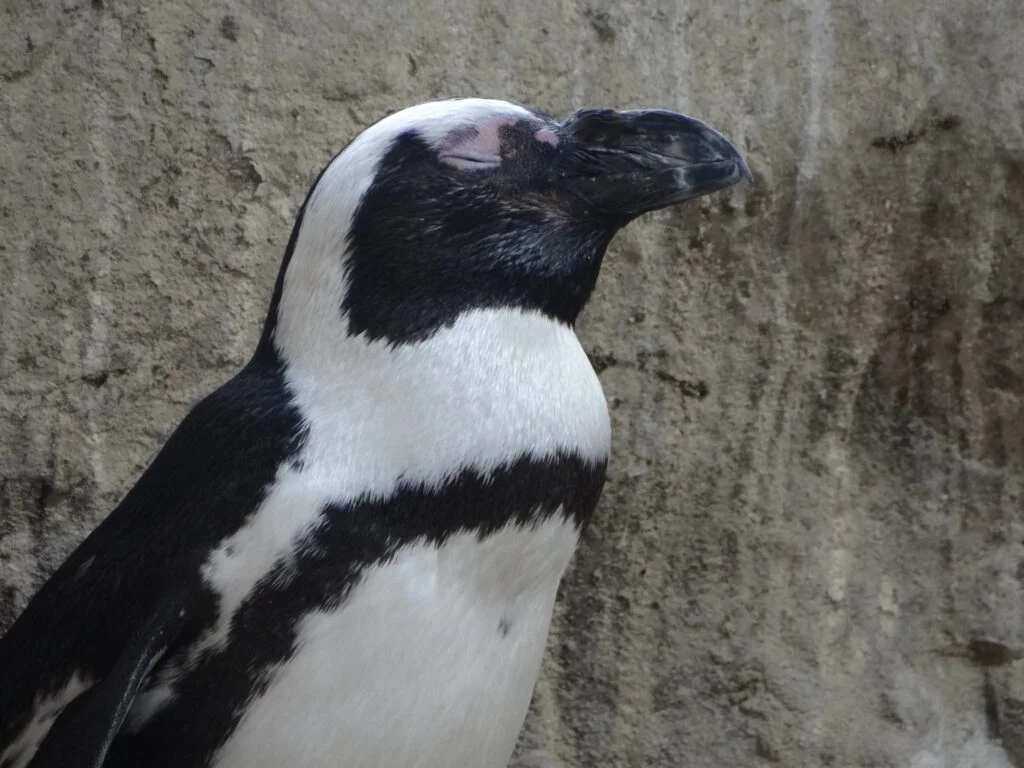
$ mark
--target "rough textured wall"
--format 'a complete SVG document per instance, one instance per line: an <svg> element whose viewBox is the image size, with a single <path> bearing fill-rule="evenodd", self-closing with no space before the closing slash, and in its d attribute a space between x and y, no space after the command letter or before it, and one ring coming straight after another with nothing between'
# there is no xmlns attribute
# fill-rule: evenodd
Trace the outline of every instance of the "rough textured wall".
<svg viewBox="0 0 1024 768"><path fill-rule="evenodd" d="M168 0L145 8L114 0L4 0L0 24L0 625L6 625L61 557L111 508L190 405L241 367L255 338L295 211L317 169L362 127L397 107L441 95L511 96L564 115L580 106L663 106L682 109L716 124L748 152L759 182L639 221L615 242L596 296L579 328L614 408L614 459L603 505L563 588L543 677L517 760L518 766L1024 766L1024 447L1024 20L1017 0L777 0L529 3Z"/></svg>

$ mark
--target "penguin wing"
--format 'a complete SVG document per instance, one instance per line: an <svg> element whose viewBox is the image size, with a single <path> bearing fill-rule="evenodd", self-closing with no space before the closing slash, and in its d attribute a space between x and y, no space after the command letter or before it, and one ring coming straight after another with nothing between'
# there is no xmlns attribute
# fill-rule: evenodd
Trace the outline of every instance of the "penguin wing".
<svg viewBox="0 0 1024 768"><path fill-rule="evenodd" d="M196 635L212 620L209 590L204 585L200 571L205 558L238 529L263 499L279 468L301 445L302 422L288 395L282 367L257 360L199 403L185 418L121 502L68 557L30 601L21 615L0 639L0 768L8 764L14 748L37 744L38 732L50 720L46 706L55 704L52 692L67 693L73 679L90 685L66 705L43 738L30 768L101 766L132 705L160 657Z"/></svg>
<svg viewBox="0 0 1024 768"><path fill-rule="evenodd" d="M108 749L121 727L135 697L160 657L179 635L189 618L189 594L183 589L164 599L119 655L107 675L70 703L52 725L28 768L99 768L103 765Z"/></svg>

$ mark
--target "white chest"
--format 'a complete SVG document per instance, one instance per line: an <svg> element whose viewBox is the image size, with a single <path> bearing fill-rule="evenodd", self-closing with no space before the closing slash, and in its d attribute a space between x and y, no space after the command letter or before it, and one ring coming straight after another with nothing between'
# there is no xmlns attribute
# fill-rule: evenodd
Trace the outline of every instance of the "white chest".
<svg viewBox="0 0 1024 768"><path fill-rule="evenodd" d="M457 534L438 547L419 542L402 549L389 564L369 569L339 610L309 614L301 620L294 656L270 674L270 684L263 696L250 705L230 738L211 762L217 768L356 766L363 768L503 768L507 764L527 710L542 657L558 583L577 542L574 528L557 517L530 528L508 527L481 541L472 533Z"/></svg>
<svg viewBox="0 0 1024 768"><path fill-rule="evenodd" d="M384 565L367 570L336 611L315 611L299 618L294 654L265 673L270 686L252 703L211 764L215 766L339 766L365 768L501 767L506 765L527 709L540 664L557 587L578 538L574 527L557 516L531 529L509 525L480 542L476 533L455 533L439 547L416 538ZM471 312L424 343L395 348L357 338L320 349L314 336L289 361L288 386L309 430L297 462L282 466L262 505L203 563L202 576L219 600L216 622L187 653L158 670L151 686L136 699L126 727L136 733L177 698L176 683L208 652L230 652L231 620L259 583L280 563L292 561L329 505L340 511L364 498L387 504L401 485L434 493L465 470L487 478L523 456L540 462L568 454L596 466L606 460L609 442L608 414L600 384L572 331L534 314L508 310ZM536 502L507 498L516 512L529 513Z"/></svg>

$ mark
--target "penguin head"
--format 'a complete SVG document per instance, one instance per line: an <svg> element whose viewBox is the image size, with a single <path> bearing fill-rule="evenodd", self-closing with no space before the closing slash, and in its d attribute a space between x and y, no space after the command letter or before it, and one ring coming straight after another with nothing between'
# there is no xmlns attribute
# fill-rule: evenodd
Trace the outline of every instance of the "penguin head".
<svg viewBox="0 0 1024 768"><path fill-rule="evenodd" d="M726 139L696 119L660 110L581 110L562 123L540 111L509 102L484 99L455 99L425 103L393 114L364 131L327 166L313 186L296 222L264 336L269 341L278 314L290 304L293 323L299 321L297 309L338 312L347 335L397 344L421 342L468 311L504 307L538 312L571 326L592 292L606 247L617 230L642 213L726 188L750 175L740 154Z"/></svg>

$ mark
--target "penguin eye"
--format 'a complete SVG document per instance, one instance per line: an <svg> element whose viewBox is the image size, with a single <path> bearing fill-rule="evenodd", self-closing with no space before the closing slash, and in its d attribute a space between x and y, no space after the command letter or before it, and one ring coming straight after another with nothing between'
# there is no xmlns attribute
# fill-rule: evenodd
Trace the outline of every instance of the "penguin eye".
<svg viewBox="0 0 1024 768"><path fill-rule="evenodd" d="M439 159L443 162L461 170L476 171L498 168L501 164L501 159L500 155L468 151L464 149L444 152L439 155Z"/></svg>

